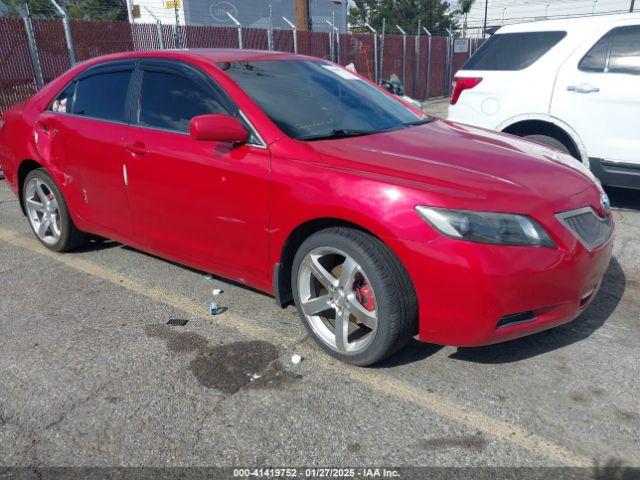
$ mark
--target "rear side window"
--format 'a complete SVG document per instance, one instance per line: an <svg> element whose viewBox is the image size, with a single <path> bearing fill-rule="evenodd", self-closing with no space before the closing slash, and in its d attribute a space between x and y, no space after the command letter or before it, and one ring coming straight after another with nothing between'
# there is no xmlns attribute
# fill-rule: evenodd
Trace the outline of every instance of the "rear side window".
<svg viewBox="0 0 640 480"><path fill-rule="evenodd" d="M613 73L640 74L640 26L634 26L620 27L614 30L615 34L612 41L610 57L607 71Z"/></svg>
<svg viewBox="0 0 640 480"><path fill-rule="evenodd" d="M73 113L77 115L112 121L124 121L126 101L129 83L131 75L131 71L117 71L115 72L101 73L80 79L78 83L73 109Z"/></svg>
<svg viewBox="0 0 640 480"><path fill-rule="evenodd" d="M566 36L566 31L545 31L543 32L526 32L499 34L495 34L486 42L478 50L463 66L463 70L510 71L522 70L532 65Z"/></svg>
<svg viewBox="0 0 640 480"><path fill-rule="evenodd" d="M208 88L205 83L174 73L144 70L140 103L139 124L146 126L168 130L188 133L191 118L204 114L228 114L212 88Z"/></svg>

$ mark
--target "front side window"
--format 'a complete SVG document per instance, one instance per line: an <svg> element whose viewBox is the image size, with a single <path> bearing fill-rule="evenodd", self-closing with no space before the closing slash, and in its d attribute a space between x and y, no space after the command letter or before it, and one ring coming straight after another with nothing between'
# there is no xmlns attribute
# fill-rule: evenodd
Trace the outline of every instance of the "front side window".
<svg viewBox="0 0 640 480"><path fill-rule="evenodd" d="M615 73L640 74L640 25L636 25L617 28L611 44L611 50L608 68L607 72Z"/></svg>
<svg viewBox="0 0 640 480"><path fill-rule="evenodd" d="M73 109L73 114L99 119L113 121L125 121L126 102L129 83L132 71L115 71L113 72L99 73L79 79Z"/></svg>
<svg viewBox="0 0 640 480"><path fill-rule="evenodd" d="M196 116L206 114L224 114L228 113L218 100L213 89L208 87L205 83L179 74L161 71L145 70L143 76L142 88L140 101L139 124L145 126L167 130L188 133L191 119Z"/></svg>
<svg viewBox="0 0 640 480"><path fill-rule="evenodd" d="M252 99L281 130L292 138L306 140L374 133L402 127L428 120L350 72L324 61L272 60L245 62L226 62L219 65Z"/></svg>
<svg viewBox="0 0 640 480"><path fill-rule="evenodd" d="M477 52L465 63L462 70L507 71L515 71L524 69L532 65L557 44L567 35L565 31L542 31L540 32L526 32L495 34L479 48Z"/></svg>
<svg viewBox="0 0 640 480"><path fill-rule="evenodd" d="M583 58L579 65L579 70L591 72L608 73L640 74L640 25L614 28L599 40Z"/></svg>

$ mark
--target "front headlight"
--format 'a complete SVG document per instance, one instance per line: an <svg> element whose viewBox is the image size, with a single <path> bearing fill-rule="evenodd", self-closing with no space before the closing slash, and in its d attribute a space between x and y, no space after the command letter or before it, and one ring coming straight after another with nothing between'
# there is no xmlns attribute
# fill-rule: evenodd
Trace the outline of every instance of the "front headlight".
<svg viewBox="0 0 640 480"><path fill-rule="evenodd" d="M419 206L415 209L426 221L442 234L450 237L473 242L502 245L521 246L533 246L556 247L555 243L541 226L534 220L524 215L454 210L423 206Z"/></svg>

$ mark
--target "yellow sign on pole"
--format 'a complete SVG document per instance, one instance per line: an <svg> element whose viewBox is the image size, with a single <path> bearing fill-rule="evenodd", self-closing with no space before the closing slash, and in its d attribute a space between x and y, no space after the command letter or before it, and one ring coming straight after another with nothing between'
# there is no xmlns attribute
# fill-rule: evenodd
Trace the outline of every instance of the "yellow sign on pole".
<svg viewBox="0 0 640 480"><path fill-rule="evenodd" d="M182 4L181 0L167 0L165 3L167 9L173 9L178 8L178 9L182 8Z"/></svg>

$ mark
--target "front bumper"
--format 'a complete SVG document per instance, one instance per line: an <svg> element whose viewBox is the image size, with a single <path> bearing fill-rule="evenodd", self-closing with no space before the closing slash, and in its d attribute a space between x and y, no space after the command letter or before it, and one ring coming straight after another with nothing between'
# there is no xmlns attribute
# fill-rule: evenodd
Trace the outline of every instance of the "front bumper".
<svg viewBox="0 0 640 480"><path fill-rule="evenodd" d="M573 320L593 301L610 261L613 245L613 236L595 251L586 250L567 230L557 248L511 247L481 244L440 237L429 243L397 241L392 247L400 256L414 282L419 304L419 339L431 343L456 346L476 346L502 342L541 331Z"/></svg>

